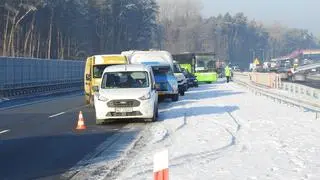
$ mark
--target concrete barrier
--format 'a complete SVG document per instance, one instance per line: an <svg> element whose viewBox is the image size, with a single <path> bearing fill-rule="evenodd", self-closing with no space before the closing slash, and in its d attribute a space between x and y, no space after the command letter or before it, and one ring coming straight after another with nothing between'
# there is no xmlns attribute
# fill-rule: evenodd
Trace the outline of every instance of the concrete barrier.
<svg viewBox="0 0 320 180"><path fill-rule="evenodd" d="M250 79L253 83L263 86L271 88L279 88L279 87L281 84L281 78L278 74L274 73L260 73L252 72L254 73L249 73Z"/></svg>

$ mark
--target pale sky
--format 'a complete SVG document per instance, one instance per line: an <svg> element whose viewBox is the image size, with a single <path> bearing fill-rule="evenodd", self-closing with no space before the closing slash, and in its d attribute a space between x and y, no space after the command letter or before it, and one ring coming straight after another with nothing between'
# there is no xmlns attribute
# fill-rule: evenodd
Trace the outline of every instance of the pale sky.
<svg viewBox="0 0 320 180"><path fill-rule="evenodd" d="M271 24L276 21L286 26L294 28L300 28L307 29L315 35L319 37L320 33L320 0L198 0L203 2L203 15L206 17L213 15L224 14L230 12L232 15L238 12L242 12L250 19L255 19L255 20L269 24Z"/></svg>

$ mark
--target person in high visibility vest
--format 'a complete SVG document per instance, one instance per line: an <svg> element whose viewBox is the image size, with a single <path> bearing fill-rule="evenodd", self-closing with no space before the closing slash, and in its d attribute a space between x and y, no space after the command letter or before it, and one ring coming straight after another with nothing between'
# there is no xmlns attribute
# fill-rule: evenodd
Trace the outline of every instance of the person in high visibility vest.
<svg viewBox="0 0 320 180"><path fill-rule="evenodd" d="M228 64L225 68L225 75L227 79L227 83L231 82L230 81L231 75L231 69Z"/></svg>

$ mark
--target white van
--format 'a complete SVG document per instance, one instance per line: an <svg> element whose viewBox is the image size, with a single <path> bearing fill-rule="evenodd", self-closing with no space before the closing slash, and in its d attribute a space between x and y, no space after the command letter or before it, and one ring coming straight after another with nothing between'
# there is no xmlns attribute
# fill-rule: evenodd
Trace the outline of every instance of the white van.
<svg viewBox="0 0 320 180"><path fill-rule="evenodd" d="M156 86L153 73L150 67L143 65L118 65L114 66L106 67L102 76L102 81L99 89L94 98L94 102L96 113L96 124L103 124L105 121L115 119L127 119L134 118L145 119L145 121L156 121L158 114L158 94L156 90Z"/></svg>
<svg viewBox="0 0 320 180"><path fill-rule="evenodd" d="M152 67L153 72L154 74L157 87L157 89L160 99L171 98L173 102L174 101L178 101L179 97L179 91L177 78L175 77L173 72L174 70L174 66L172 57L170 53L166 51L157 51L151 50L153 51L131 51L123 52L121 53L127 55L128 59L130 64L144 64L149 66Z"/></svg>

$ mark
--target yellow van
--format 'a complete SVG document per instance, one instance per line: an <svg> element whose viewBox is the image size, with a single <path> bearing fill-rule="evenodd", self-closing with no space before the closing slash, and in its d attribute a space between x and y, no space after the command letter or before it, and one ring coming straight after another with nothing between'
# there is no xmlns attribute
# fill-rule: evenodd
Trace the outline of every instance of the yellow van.
<svg viewBox="0 0 320 180"><path fill-rule="evenodd" d="M103 73L105 68L112 65L127 64L128 64L128 60L127 60L126 56L122 55L118 54L120 55L95 55L87 58L86 62L85 71L84 83L85 97L86 104L90 104L93 105L93 95L99 86L101 82L102 76Z"/></svg>

